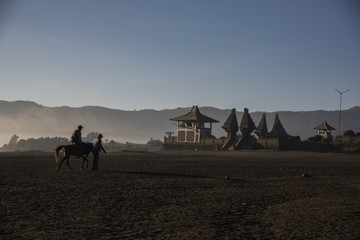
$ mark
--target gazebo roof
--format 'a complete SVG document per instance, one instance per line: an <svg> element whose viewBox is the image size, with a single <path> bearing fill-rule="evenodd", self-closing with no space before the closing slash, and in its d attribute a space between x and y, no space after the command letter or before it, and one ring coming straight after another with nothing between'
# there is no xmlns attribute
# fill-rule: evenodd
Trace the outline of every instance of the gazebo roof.
<svg viewBox="0 0 360 240"><path fill-rule="evenodd" d="M216 120L206 116L200 113L198 106L193 106L190 112L186 114L170 119L170 120L175 121L188 121L205 122L220 122Z"/></svg>
<svg viewBox="0 0 360 240"><path fill-rule="evenodd" d="M251 132L252 131L256 129L256 127L249 113L247 108L244 108L244 112L240 125L240 130L247 129Z"/></svg>
<svg viewBox="0 0 360 240"><path fill-rule="evenodd" d="M281 122L280 121L278 114L279 113L276 113L272 131L267 135L270 137L290 137L292 136L288 135Z"/></svg>
<svg viewBox="0 0 360 240"><path fill-rule="evenodd" d="M236 111L234 107L231 112L229 116L222 127L227 132L237 132L239 128L238 125L237 117L236 116Z"/></svg>
<svg viewBox="0 0 360 240"><path fill-rule="evenodd" d="M255 129L255 134L256 134L260 137L266 137L268 135L268 131L266 119L266 115L265 112L262 116L262 118L256 130Z"/></svg>
<svg viewBox="0 0 360 240"><path fill-rule="evenodd" d="M314 129L319 130L337 130L331 126L326 122L328 121L324 121L322 124L314 128Z"/></svg>

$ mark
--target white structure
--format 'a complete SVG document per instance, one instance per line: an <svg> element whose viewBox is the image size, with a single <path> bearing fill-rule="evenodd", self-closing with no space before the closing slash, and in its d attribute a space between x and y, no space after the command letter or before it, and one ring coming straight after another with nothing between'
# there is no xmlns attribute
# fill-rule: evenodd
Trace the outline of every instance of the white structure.
<svg viewBox="0 0 360 240"><path fill-rule="evenodd" d="M212 137L212 123L220 121L215 120L200 113L198 106L193 106L190 112L184 115L170 119L173 121L177 121L177 142L190 143L199 143L201 139L208 138Z"/></svg>
<svg viewBox="0 0 360 240"><path fill-rule="evenodd" d="M328 137L330 140L331 136L331 131L333 130L337 130L331 126L325 121L321 124L313 129L318 130L318 135L322 136L322 137L327 139Z"/></svg>

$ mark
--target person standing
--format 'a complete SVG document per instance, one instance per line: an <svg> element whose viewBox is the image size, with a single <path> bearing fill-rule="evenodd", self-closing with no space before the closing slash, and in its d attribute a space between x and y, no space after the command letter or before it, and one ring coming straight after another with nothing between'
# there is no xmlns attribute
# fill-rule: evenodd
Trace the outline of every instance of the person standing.
<svg viewBox="0 0 360 240"><path fill-rule="evenodd" d="M92 171L97 171L98 169L99 154L101 150L105 153L106 153L105 149L103 148L102 141L102 134L98 134L97 138L93 140L93 154L94 156L92 166Z"/></svg>

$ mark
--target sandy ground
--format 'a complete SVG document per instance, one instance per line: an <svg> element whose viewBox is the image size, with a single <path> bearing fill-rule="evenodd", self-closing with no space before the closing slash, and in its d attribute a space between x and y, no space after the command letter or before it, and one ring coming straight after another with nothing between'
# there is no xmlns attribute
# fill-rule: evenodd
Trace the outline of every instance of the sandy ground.
<svg viewBox="0 0 360 240"><path fill-rule="evenodd" d="M148 153L112 153L100 155L99 172L79 171L80 159L71 158L70 163L74 170L70 171L65 164L58 173L53 153L36 152L26 153L0 153L0 239L360 239L360 155L325 153L242 151L244 152Z"/></svg>

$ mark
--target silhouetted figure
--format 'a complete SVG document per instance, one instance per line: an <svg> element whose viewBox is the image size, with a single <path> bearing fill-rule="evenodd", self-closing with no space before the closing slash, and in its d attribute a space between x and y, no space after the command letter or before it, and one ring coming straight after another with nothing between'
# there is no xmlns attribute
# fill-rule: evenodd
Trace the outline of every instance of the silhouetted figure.
<svg viewBox="0 0 360 240"><path fill-rule="evenodd" d="M99 154L101 150L105 153L107 153L106 152L102 145L102 140L101 140L103 136L101 135L103 134L99 134L96 139L93 140L93 153L94 157L91 171L97 171L98 169Z"/></svg>
<svg viewBox="0 0 360 240"><path fill-rule="evenodd" d="M80 125L79 124L78 129L74 130L74 131L71 137L71 142L75 144L81 152L83 157L86 157L84 153L84 151L82 141L81 130L84 128L82 127L84 126Z"/></svg>
<svg viewBox="0 0 360 240"><path fill-rule="evenodd" d="M70 170L71 168L69 164L69 160L70 156L74 156L79 157L83 156L83 159L82 164L80 168L82 170L84 166L85 160L86 162L86 169L88 166L88 162L87 157L91 151L92 153L93 151L93 147L92 143L83 143L83 148L84 152L82 153L80 152L78 147L74 144L70 145L62 145L56 148L55 153L55 157L57 164L59 161L59 157L58 159L59 151L63 149L64 149L64 158L62 159L57 167L58 170L60 170L60 168L63 162L66 160L66 163L68 166Z"/></svg>

